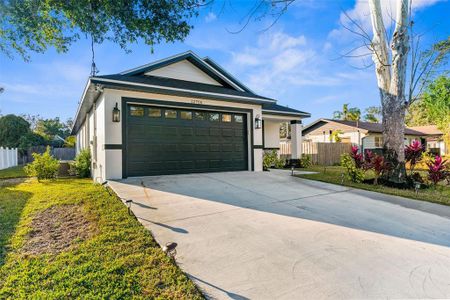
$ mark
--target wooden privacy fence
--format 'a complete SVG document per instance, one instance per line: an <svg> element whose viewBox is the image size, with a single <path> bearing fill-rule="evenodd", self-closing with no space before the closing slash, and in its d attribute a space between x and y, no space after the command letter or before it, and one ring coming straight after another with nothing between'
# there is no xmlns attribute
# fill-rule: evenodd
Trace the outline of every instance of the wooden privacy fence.
<svg viewBox="0 0 450 300"><path fill-rule="evenodd" d="M0 170L16 166L18 165L18 153L17 148L6 148L0 147Z"/></svg>
<svg viewBox="0 0 450 300"><path fill-rule="evenodd" d="M305 154L310 155L312 159L312 163L316 165L332 165L339 164L341 155L345 153L349 153L351 150L351 143L318 143L306 141L302 143L302 153ZM291 145L290 141L282 141L280 144L280 156L287 156L291 154Z"/></svg>
<svg viewBox="0 0 450 300"><path fill-rule="evenodd" d="M75 157L76 153L75 148L51 148L51 155L57 159L62 161L69 160L73 160ZM46 146L34 146L29 148L23 158L23 163L32 162L33 160L32 153L38 153L43 154L46 150Z"/></svg>

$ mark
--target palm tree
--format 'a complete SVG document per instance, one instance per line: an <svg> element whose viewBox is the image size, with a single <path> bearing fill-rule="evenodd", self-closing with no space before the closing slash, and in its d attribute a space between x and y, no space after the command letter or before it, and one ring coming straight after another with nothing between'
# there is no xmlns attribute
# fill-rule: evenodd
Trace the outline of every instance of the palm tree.
<svg viewBox="0 0 450 300"><path fill-rule="evenodd" d="M360 120L361 114L360 108L354 107L349 108L349 104L347 103L343 104L342 111L335 111L333 114L333 119L343 120L348 121L356 121Z"/></svg>

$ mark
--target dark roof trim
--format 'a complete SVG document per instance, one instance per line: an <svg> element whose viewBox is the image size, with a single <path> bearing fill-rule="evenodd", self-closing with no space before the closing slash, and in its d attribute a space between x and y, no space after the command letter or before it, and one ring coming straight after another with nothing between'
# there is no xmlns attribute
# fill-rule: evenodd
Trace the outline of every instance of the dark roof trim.
<svg viewBox="0 0 450 300"><path fill-rule="evenodd" d="M220 72L220 71L215 69L206 62L201 59L201 58L191 51L187 51L149 64L126 71L120 73L120 75L125 75L129 76L143 74L153 70L161 68L169 65L186 59L187 60L207 74L212 78L227 87L242 91L245 90L241 86L237 84L230 78L228 78L229 74Z"/></svg>
<svg viewBox="0 0 450 300"><path fill-rule="evenodd" d="M171 87L147 84L132 82L109 79L94 77L91 80L92 83L96 83L109 85L111 87L120 87L122 88L127 87L129 88L133 86L134 90L149 92L157 92L159 93L164 92L164 94L171 94L193 96L207 98L223 99L234 100L235 102L254 103L258 103L258 104L267 102L272 104L275 100L256 97L251 97L235 95L202 91L193 90Z"/></svg>
<svg viewBox="0 0 450 300"><path fill-rule="evenodd" d="M263 115L279 115L286 116L305 117L310 117L310 114L305 112L290 112L278 111L262 109Z"/></svg>
<svg viewBox="0 0 450 300"><path fill-rule="evenodd" d="M255 94L252 90L242 83L232 75L229 73L213 60L211 58L207 57L206 57L202 60L224 75L245 91Z"/></svg>

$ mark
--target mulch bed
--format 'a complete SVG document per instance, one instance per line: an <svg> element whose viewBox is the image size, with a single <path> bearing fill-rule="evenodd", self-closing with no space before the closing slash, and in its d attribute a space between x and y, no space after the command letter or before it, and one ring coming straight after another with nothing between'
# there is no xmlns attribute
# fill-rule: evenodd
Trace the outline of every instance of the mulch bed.
<svg viewBox="0 0 450 300"><path fill-rule="evenodd" d="M96 231L95 225L85 217L85 213L80 205L58 205L45 210L37 214L34 218L31 224L32 230L29 234L22 249L23 253L27 255L53 254L57 254L68 249L77 242L86 240L94 235Z"/></svg>

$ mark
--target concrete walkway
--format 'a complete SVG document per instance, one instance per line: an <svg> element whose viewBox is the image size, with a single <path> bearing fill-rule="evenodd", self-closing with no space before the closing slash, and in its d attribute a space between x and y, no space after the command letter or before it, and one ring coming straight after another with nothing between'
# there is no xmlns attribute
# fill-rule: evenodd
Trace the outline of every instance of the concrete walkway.
<svg viewBox="0 0 450 300"><path fill-rule="evenodd" d="M337 299L360 298L370 299L391 298L450 298L450 207L358 190L292 177L286 172L262 172L264 173L238 172L132 178L109 183L120 197L133 200L132 209L142 224L151 230L160 245L173 240L178 243L177 262L210 298L219 299Z"/></svg>

